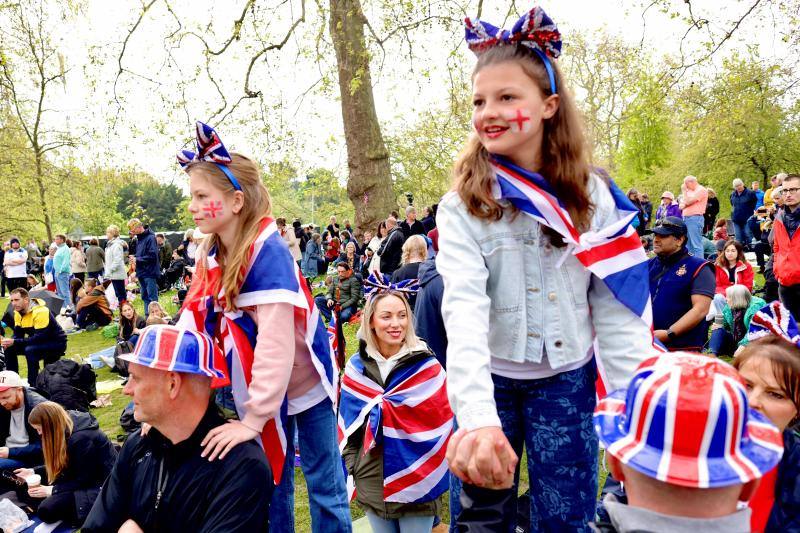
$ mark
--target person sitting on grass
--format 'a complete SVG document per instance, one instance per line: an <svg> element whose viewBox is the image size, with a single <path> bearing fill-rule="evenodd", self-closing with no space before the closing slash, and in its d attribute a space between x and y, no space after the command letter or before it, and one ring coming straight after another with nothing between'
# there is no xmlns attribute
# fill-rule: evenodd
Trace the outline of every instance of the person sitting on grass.
<svg viewBox="0 0 800 533"><path fill-rule="evenodd" d="M62 521L71 526L79 527L87 517L100 491L101 486L111 471L117 456L117 452L105 433L101 430L98 422L91 414L78 411L67 411L60 405L51 401L44 401L33 408L29 416L29 423L41 437L44 465L33 468L21 468L14 471L16 475L27 482L25 493L12 495L12 501L17 499L35 508L38 516L45 524Z"/></svg>
<svg viewBox="0 0 800 533"><path fill-rule="evenodd" d="M709 351L716 356L723 355L733 355L748 344L748 331L752 318L766 303L763 299L752 295L744 285L734 285L727 288L726 293L726 301L720 313L719 310L711 329L711 336L709 342Z"/></svg>
<svg viewBox="0 0 800 533"><path fill-rule="evenodd" d="M171 317L166 312L159 302L154 301L149 303L148 310L148 317L146 321L146 325L169 324Z"/></svg>
<svg viewBox="0 0 800 533"><path fill-rule="evenodd" d="M746 502L752 497L761 478L779 463L783 450L780 430L749 405L745 383L734 368L722 361L697 354L679 352L666 354L646 360L639 366L627 389L617 390L598 403L594 415L594 428L606 452L605 457L611 474L625 485L627 502L620 501L611 493L602 501L611 519L591 524L594 531L609 532L750 532L750 509L739 509L739 502Z"/></svg>
<svg viewBox="0 0 800 533"><path fill-rule="evenodd" d="M146 327L146 323L144 317L139 317L132 304L126 301L120 306L120 318L118 338L118 342L127 342L134 346L136 345L140 332Z"/></svg>
<svg viewBox="0 0 800 533"><path fill-rule="evenodd" d="M64 331L55 319L43 300L30 298L28 291L22 288L13 289L10 295L11 303L14 310L14 330L12 338L3 338L0 344L5 349L5 368L18 372L18 355L24 355L27 361L28 379L34 384L39 372L40 360L48 364L56 361L66 353L67 339Z"/></svg>
<svg viewBox="0 0 800 533"><path fill-rule="evenodd" d="M111 310L102 285L99 285L97 279L93 278L87 278L85 287L86 295L76 301L76 310L77 314L76 325L82 329L93 330L108 325L114 316Z"/></svg>
<svg viewBox="0 0 800 533"><path fill-rule="evenodd" d="M20 377L16 372L9 370L0 372L0 435L0 470L9 470L40 465L43 460L41 438L29 423L29 415L33 408L47 400L34 390L30 388L28 382Z"/></svg>
<svg viewBox="0 0 800 533"><path fill-rule="evenodd" d="M328 322L331 320L333 309L339 309L339 318L342 322L346 322L358 311L358 305L363 294L361 281L355 275L349 264L345 262L340 262L337 266L338 277L332 281L326 295L320 295L315 298L315 302L320 312Z"/></svg>

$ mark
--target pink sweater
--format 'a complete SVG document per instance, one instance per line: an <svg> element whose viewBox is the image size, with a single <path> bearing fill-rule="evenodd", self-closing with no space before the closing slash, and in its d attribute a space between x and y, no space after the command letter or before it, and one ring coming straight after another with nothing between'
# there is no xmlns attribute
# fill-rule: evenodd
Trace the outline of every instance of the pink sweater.
<svg viewBox="0 0 800 533"><path fill-rule="evenodd" d="M681 207L683 217L698 215L704 215L706 209L708 197L708 192L706 188L698 184L694 190L689 190L687 187L683 193L683 203Z"/></svg>
<svg viewBox="0 0 800 533"><path fill-rule="evenodd" d="M288 391L288 398L294 399L304 395L320 382L320 378L311 360L311 356L305 341L305 325L302 318L302 311L287 303L262 304L245 310L255 321L258 331L255 349L251 383L248 389L248 399L244 405L246 413L242 421L246 426L260 433L267 421L277 416L282 402ZM285 334L293 331L293 335Z"/></svg>

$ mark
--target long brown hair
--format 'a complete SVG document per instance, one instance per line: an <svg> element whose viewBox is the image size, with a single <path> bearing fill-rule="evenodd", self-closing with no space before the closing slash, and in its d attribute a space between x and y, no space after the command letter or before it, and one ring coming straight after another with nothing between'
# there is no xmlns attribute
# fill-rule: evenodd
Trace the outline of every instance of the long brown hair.
<svg viewBox="0 0 800 533"><path fill-rule="evenodd" d="M51 401L46 401L37 405L31 410L28 420L30 424L41 428L42 447L46 470L48 477L48 483L52 484L61 472L66 468L68 463L67 446L67 441L73 430L73 421L61 405Z"/></svg>
<svg viewBox="0 0 800 533"><path fill-rule="evenodd" d="M221 284L226 296L225 309L230 311L235 309L235 302L244 281L250 248L259 234L259 221L271 214L271 199L267 189L261 180L259 167L254 161L240 154L231 153L232 160L227 166L240 184L243 195L243 207L237 215L237 242L228 250L215 233L204 240L201 253L195 256L198 261L205 263L205 256L212 247L217 246L216 258L222 270ZM227 195L233 195L236 191L228 178L214 163L202 161L190 164L186 169L188 173L197 172L206 178L211 186L223 191Z"/></svg>
<svg viewBox="0 0 800 533"><path fill-rule="evenodd" d="M581 231L589 228L593 207L587 188L590 170L582 121L572 96L555 61L552 61L559 97L559 106L554 115L544 121L540 173L546 178L568 210L575 226ZM488 220L499 220L503 215L503 209L491 194L494 178L487 151L474 131L469 137L454 166L454 187L472 216ZM513 45L492 47L481 54L473 72L473 78L483 67L508 62L516 62L541 90L544 98L551 94L549 78L542 61L525 47ZM555 232L547 231L551 236L555 236Z"/></svg>
<svg viewBox="0 0 800 533"><path fill-rule="evenodd" d="M716 261L716 265L722 268L726 269L730 267L728 261L725 256L725 251L728 247L733 246L737 249L737 264L739 261L744 262L746 261L743 246L734 238L729 238L725 243L722 249L718 255Z"/></svg>
<svg viewBox="0 0 800 533"><path fill-rule="evenodd" d="M763 357L770 362L773 374L782 391L793 403L798 413L790 423L790 427L797 423L800 418L800 348L777 336L768 336L753 341L747 344L733 362L733 366L738 370L749 360L754 357Z"/></svg>

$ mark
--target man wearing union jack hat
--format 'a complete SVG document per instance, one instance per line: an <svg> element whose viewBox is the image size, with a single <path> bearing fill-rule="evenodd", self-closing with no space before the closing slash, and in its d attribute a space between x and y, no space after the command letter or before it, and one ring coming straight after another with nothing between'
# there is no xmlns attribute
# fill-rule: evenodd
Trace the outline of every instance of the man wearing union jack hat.
<svg viewBox="0 0 800 533"><path fill-rule="evenodd" d="M83 527L84 532L124 531L129 533L145 531L208 531L243 532L267 531L269 527L269 506L273 490L272 475L263 451L253 439L231 448L223 458L211 462L203 456L201 443L210 430L226 423L211 400L211 379L223 377L215 365L214 352L220 350L207 334L172 326L160 325L145 327L133 353L124 355L129 364L130 378L123 391L133 399L135 420L152 426L146 434L135 433L128 438Z"/></svg>
<svg viewBox="0 0 800 533"><path fill-rule="evenodd" d="M750 509L737 510L737 502L746 501L752 496L761 477L778 464L784 451L781 433L763 416L749 407L744 382L734 368L722 361L695 354L679 352L652 358L641 364L626 390L615 391L599 403L594 414L594 427L606 452L608 467L615 478L625 483L627 505L609 494L603 501L611 520L594 524L595 531L612 532L650 531L655 532L750 532Z"/></svg>

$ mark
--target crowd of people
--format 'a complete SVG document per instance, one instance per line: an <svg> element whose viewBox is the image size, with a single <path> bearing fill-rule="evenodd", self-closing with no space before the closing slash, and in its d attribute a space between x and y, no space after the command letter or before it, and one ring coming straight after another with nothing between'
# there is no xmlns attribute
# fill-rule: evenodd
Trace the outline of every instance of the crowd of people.
<svg viewBox="0 0 800 533"><path fill-rule="evenodd" d="M0 468L8 499L47 522L62 520L85 531L294 531L295 452L304 475L313 532L352 532L349 502L355 500L375 532L429 532L448 520L451 531L800 531L800 365L798 227L800 220L800 174L778 174L764 193L733 181L731 221L719 220L719 199L698 177L686 176L678 197L666 190L656 211L645 193L620 191L602 170L590 167L579 113L557 62L562 43L555 23L537 6L507 32L483 21L466 19L466 42L479 58L472 76L474 128L454 166L454 187L418 221L414 205L388 215L374 230L331 219L326 229L273 217L269 194L253 159L228 151L213 127L197 122L197 153L182 149L177 159L189 177L189 212L197 225L176 249L136 218L128 222L129 242L111 225L104 248L59 236L45 250L10 239L3 262L13 313L3 345L7 370L0 372ZM67 336L37 290L49 285L81 328L119 322L115 368L125 375L137 428L117 451L89 414L49 401L30 386L42 382L38 363L59 364ZM180 313L170 318L158 304L159 289L179 288ZM343 322L358 324L358 344L345 359L339 328ZM609 472L600 501L597 497L601 445ZM144 303L144 316L137 315L128 290L135 287ZM529 490L519 496L521 465L527 467ZM17 373L19 355L28 360L28 382ZM441 498L449 491L450 517L442 516ZM765 281L758 288L751 252Z"/></svg>

